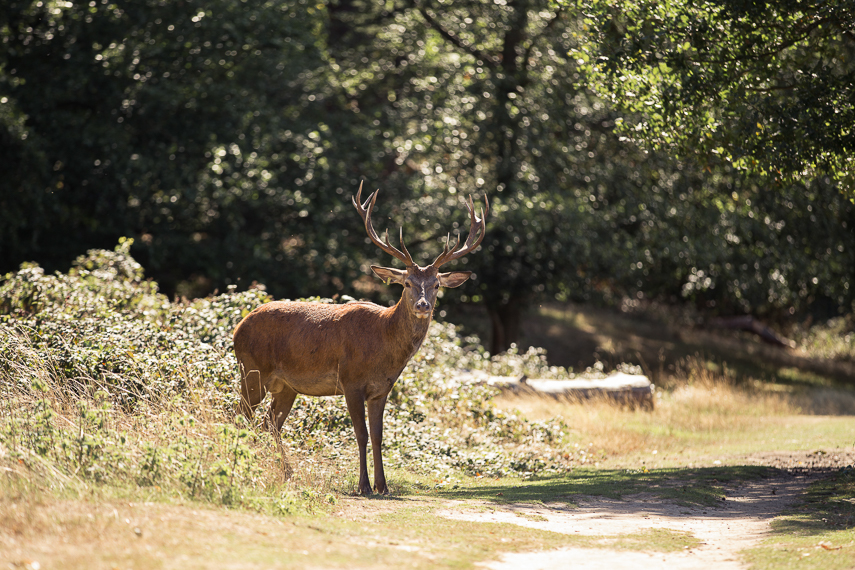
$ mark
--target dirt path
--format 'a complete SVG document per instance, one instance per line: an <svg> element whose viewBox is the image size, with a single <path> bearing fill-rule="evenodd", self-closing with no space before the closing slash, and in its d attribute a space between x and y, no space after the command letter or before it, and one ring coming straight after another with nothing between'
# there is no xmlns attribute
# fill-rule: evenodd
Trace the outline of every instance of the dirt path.
<svg viewBox="0 0 855 570"><path fill-rule="evenodd" d="M740 569L739 552L756 544L768 530L770 521L795 500L810 481L807 475L793 475L785 478L746 483L739 487L726 489L727 499L717 507L682 506L644 494L626 497L622 500L589 497L574 510L558 505L535 506L515 505L492 512L473 512L446 510L440 513L448 518L481 522L503 522L566 534L604 536L628 535L646 529L666 529L688 532L703 542L699 547L676 553L656 553L610 550L606 548L571 548L547 552L506 554L486 566L494 570L568 567L583 569L609 569L625 567L665 568L672 570L695 568Z"/></svg>
<svg viewBox="0 0 855 570"><path fill-rule="evenodd" d="M627 496L620 500L597 497L582 498L577 509L561 504L531 505L507 505L492 511L473 510L472 503L452 505L439 513L447 518L477 522L507 523L571 535L608 537L632 534L647 529L667 529L686 532L702 541L698 547L672 553L610 550L605 542L600 548L569 548L543 552L502 554L484 566L492 570L571 568L582 570L634 568L678 570L711 568L733 570L745 568L740 559L740 552L759 543L770 530L770 522L798 498L810 482L831 468L852 462L852 457L818 457L813 453L765 454L755 462L785 469L777 478L743 482L724 487L726 499L714 507L684 506L647 494Z"/></svg>

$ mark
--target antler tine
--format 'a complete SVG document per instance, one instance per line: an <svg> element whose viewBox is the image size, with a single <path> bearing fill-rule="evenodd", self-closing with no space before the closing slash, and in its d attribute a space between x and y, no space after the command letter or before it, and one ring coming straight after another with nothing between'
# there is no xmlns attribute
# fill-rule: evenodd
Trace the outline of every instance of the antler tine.
<svg viewBox="0 0 855 570"><path fill-rule="evenodd" d="M479 246L486 233L486 216L489 212L489 203L485 194L484 198L486 207L481 209L481 215L480 219L476 216L473 202L471 194L467 203L465 202L470 218L470 230L464 245L460 249L456 249L460 244L460 235L457 236L457 242L453 249L449 249L449 241L448 236L442 252L431 265L437 268L448 262L461 257L469 253Z"/></svg>
<svg viewBox="0 0 855 570"><path fill-rule="evenodd" d="M364 204L361 203L362 182L360 182L360 186L356 197L352 197L352 201L364 222L366 231L372 242L385 252L400 260L407 266L415 265L403 242L402 228L401 231L401 243L405 253L403 253L389 243L388 230L386 230L385 237L385 243L380 239L373 227L371 220L371 214L373 210L379 190L377 190L370 195Z"/></svg>
<svg viewBox="0 0 855 570"><path fill-rule="evenodd" d="M457 235L456 244L450 248L450 231L447 235L446 241L444 245L443 251L439 257L446 256L456 248L460 246L460 234Z"/></svg>
<svg viewBox="0 0 855 570"><path fill-rule="evenodd" d="M408 251L405 245L403 237L403 230L402 226L399 230L399 238L402 250L405 255L409 260L407 264L408 266L414 264L412 257ZM387 234L386 240L388 245L388 229Z"/></svg>

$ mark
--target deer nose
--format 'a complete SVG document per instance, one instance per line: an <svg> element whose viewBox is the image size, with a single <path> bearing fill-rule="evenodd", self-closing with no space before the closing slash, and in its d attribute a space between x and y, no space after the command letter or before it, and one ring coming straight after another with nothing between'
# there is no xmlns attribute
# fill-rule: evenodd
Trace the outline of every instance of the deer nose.
<svg viewBox="0 0 855 570"><path fill-rule="evenodd" d="M415 310L422 313L430 311L431 306L426 299L422 298L415 303Z"/></svg>

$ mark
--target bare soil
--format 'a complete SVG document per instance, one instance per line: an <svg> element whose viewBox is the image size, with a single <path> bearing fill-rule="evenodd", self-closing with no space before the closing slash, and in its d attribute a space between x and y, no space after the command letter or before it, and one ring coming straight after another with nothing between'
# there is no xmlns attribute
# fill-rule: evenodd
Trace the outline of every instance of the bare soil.
<svg viewBox="0 0 855 570"><path fill-rule="evenodd" d="M523 504L507 505L495 510L474 509L472 503L450 505L439 513L447 518L477 522L507 523L572 535L586 535L599 538L599 544L591 548L565 548L552 551L502 554L483 566L493 570L571 568L583 570L634 568L678 570L713 568L727 570L743 569L740 552L757 544L771 531L770 522L797 500L811 482L855 461L855 452L813 453L799 452L771 453L766 452L744 457L745 464L766 465L780 469L774 478L740 482L725 487L725 500L714 507L683 505L644 493L625 497L621 500L599 497L584 497L576 509L562 504L529 505ZM632 534L646 529L666 529L689 533L701 541L699 546L678 552L634 551L608 548L609 537Z"/></svg>

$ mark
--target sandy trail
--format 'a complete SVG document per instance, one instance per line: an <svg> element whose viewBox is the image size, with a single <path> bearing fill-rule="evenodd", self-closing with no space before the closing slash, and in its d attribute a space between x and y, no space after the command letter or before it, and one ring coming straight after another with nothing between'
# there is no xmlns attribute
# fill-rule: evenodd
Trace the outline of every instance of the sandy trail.
<svg viewBox="0 0 855 570"><path fill-rule="evenodd" d="M561 504L504 506L492 512L476 512L461 505L443 510L440 514L448 518L467 521L507 523L572 535L614 536L631 534L646 529L668 529L690 533L703 542L698 547L674 553L610 550L606 548L568 548L544 552L504 554L497 560L484 565L492 570L569 568L584 570L624 568L634 568L678 570L708 568L735 570L745 568L740 559L739 552L758 543L770 529L770 522L798 497L815 477L797 473L785 473L773 479L744 482L734 486L725 486L726 499L714 507L683 506L646 494L627 496L621 500L593 497L582 499L578 508L570 508Z"/></svg>

